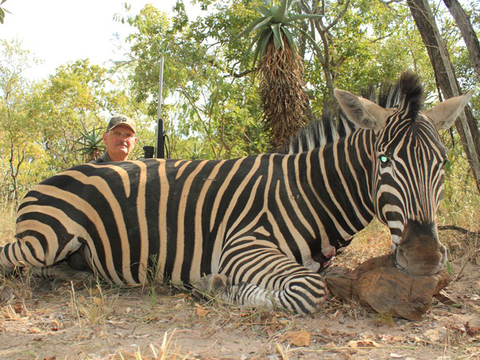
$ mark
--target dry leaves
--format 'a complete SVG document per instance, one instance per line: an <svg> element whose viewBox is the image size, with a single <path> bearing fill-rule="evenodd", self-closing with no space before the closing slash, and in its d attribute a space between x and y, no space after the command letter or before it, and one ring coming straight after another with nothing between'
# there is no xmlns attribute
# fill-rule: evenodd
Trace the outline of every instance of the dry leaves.
<svg viewBox="0 0 480 360"><path fill-rule="evenodd" d="M294 331L296 332L291 332L287 333L282 336L281 341L282 343L286 343L299 347L306 347L310 346L311 339L311 335L309 332L305 331Z"/></svg>
<svg viewBox="0 0 480 360"><path fill-rule="evenodd" d="M28 331L31 334L38 334L42 332L40 328L33 326L29 328Z"/></svg>
<svg viewBox="0 0 480 360"><path fill-rule="evenodd" d="M196 309L195 310L196 314L199 318L203 318L209 314L209 311L205 308L197 304L195 304Z"/></svg>
<svg viewBox="0 0 480 360"><path fill-rule="evenodd" d="M362 340L353 341L349 341L348 346L352 348L378 348L382 346L373 340L369 339L364 339Z"/></svg>
<svg viewBox="0 0 480 360"><path fill-rule="evenodd" d="M470 322L466 322L466 324L464 325L466 333L470 336L475 336L480 335L479 333L480 331L480 327L478 326L473 326L468 323Z"/></svg>

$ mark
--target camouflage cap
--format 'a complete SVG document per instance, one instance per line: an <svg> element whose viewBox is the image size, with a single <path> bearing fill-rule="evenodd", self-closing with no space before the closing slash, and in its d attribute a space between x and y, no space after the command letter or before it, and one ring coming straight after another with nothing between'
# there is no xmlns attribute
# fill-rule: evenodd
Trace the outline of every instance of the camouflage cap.
<svg viewBox="0 0 480 360"><path fill-rule="evenodd" d="M130 118L124 115L115 115L110 118L107 128L107 132L114 129L116 127L122 125L129 127L135 134L136 132L136 125L133 119Z"/></svg>

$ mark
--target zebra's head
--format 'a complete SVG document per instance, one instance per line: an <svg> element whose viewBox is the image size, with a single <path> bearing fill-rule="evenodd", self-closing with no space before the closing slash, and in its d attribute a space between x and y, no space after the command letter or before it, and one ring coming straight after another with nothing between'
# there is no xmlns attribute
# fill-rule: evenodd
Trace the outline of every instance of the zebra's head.
<svg viewBox="0 0 480 360"><path fill-rule="evenodd" d="M422 111L423 99L423 90L416 75L404 74L394 91L390 93L389 106L385 108L375 103L342 90L335 90L335 95L347 117L358 126L372 131L373 146L371 156L372 161L371 186L372 199L375 212L379 220L390 228L394 258L397 266L414 275L428 275L438 273L444 266L447 260L445 247L439 242L436 220L436 214L444 194L444 171L443 166L446 160L446 150L441 142L438 131L449 129L467 103L473 92L449 99L426 111Z"/></svg>

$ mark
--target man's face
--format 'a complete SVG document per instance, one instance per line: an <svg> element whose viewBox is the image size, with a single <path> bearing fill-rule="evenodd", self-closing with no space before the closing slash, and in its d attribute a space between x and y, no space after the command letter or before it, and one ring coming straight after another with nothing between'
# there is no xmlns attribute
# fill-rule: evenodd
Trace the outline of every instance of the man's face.
<svg viewBox="0 0 480 360"><path fill-rule="evenodd" d="M119 125L113 129L103 134L103 139L106 146L107 151L110 157L114 161L120 161L127 160L129 154L134 147L137 140L135 133L128 127L123 125Z"/></svg>

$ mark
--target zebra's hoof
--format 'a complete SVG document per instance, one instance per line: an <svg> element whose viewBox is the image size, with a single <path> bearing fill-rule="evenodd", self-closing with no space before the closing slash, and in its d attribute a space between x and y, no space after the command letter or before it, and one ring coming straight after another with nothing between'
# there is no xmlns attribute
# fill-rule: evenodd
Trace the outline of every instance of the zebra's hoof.
<svg viewBox="0 0 480 360"><path fill-rule="evenodd" d="M227 275L217 274L210 274L203 277L198 281L194 284L194 288L198 291L205 294L212 296L216 295L219 292L227 286L229 286L229 281Z"/></svg>

